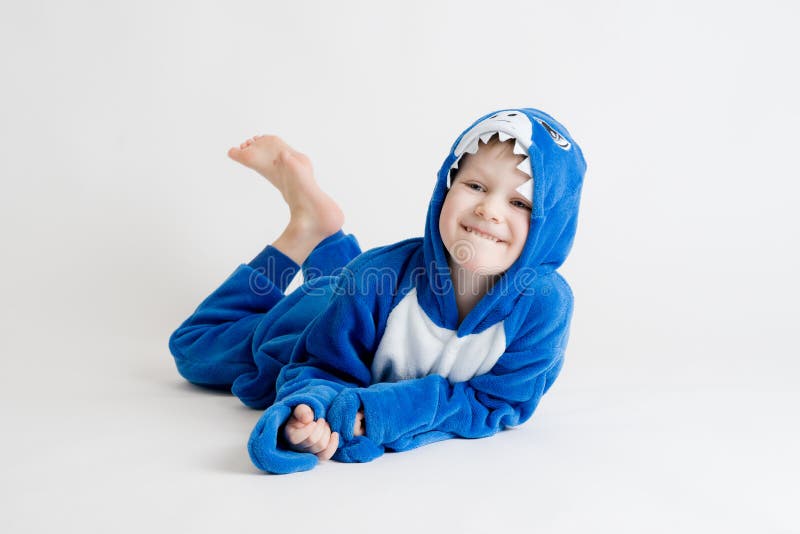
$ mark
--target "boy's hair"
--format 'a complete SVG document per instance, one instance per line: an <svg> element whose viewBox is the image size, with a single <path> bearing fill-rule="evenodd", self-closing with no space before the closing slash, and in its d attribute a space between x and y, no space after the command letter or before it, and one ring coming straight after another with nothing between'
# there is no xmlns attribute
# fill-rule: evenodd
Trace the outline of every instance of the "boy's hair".
<svg viewBox="0 0 800 534"><path fill-rule="evenodd" d="M518 155L513 152L516 140L513 138L506 139L505 141L500 141L498 133L494 133L487 141L486 143L479 139L478 142L478 147L487 146L503 145L504 149L501 156L509 156L521 158L516 162L518 163L523 161L529 156ZM461 158L458 167L450 170L450 184L454 183L458 175L460 169L463 168L466 161L472 154L466 152Z"/></svg>

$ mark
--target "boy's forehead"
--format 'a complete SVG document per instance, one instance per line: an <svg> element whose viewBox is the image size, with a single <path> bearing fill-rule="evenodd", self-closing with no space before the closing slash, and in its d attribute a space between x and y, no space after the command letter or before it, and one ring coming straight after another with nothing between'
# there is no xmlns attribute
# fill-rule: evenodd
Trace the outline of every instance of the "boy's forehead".
<svg viewBox="0 0 800 534"><path fill-rule="evenodd" d="M493 145L482 145L476 154L470 155L462 165L485 174L490 174L499 168L504 171L502 177L511 181L516 181L523 182L529 178L527 174L515 167L519 159L519 155L512 154L508 147L499 144Z"/></svg>

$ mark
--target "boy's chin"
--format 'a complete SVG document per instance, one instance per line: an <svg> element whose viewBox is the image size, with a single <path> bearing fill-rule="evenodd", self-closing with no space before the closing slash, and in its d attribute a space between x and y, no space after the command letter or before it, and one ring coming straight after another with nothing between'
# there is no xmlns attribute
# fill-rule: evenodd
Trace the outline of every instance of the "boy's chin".
<svg viewBox="0 0 800 534"><path fill-rule="evenodd" d="M452 269L456 268L461 269L467 274L477 277L490 278L496 278L501 276L507 269L507 267L502 267L495 264L481 262L479 258L475 257L465 261L459 261L448 253L448 263Z"/></svg>

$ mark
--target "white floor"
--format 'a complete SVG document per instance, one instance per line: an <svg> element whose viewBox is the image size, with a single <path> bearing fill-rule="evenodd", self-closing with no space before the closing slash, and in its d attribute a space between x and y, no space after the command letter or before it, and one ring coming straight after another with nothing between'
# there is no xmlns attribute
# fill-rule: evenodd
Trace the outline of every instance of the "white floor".
<svg viewBox="0 0 800 534"><path fill-rule="evenodd" d="M800 393L704 386L681 390L645 390L620 387L586 387L579 365L569 365L528 424L488 439L446 441L358 466L328 462L309 472L285 476L262 475L251 465L244 444L260 413L245 408L229 395L201 390L180 380L164 347L136 347L133 341L117 338L81 343L68 337L10 346L25 357L15 368L16 376L3 375L2 411L4 426L0 529L4 532L90 531L138 532L157 526L159 531L224 532L275 531L276 526L324 532L404 532L424 524L444 531L481 532L523 528L534 532L799 532L800 522L793 506L800 502L797 409Z"/></svg>

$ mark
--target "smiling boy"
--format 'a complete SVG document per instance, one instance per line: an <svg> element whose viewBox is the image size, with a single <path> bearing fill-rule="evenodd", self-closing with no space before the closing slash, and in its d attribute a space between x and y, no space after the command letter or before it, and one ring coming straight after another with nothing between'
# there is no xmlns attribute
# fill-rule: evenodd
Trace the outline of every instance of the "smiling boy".
<svg viewBox="0 0 800 534"><path fill-rule="evenodd" d="M310 469L320 460L369 461L388 451L402 451L443 439L484 437L527 420L561 370L572 310L572 292L555 269L565 261L574 237L585 163L580 150L560 124L542 111L526 108L486 114L458 137L439 171L426 222L425 236L361 252L354 237L341 232L342 215L336 204L315 185L309 159L273 136L252 138L228 155L261 173L279 188L290 207L291 219L286 231L251 262L242 265L174 332L169 344L181 374L194 383L231 389L246 405L266 409L247 443L252 461L262 470L279 474ZM292 294L282 295L290 278L301 267L305 283ZM373 276L377 270L392 276Z"/></svg>
<svg viewBox="0 0 800 534"><path fill-rule="evenodd" d="M452 182L441 210L439 229L443 244L448 253L448 265L457 288L455 293L460 322L495 282L501 274L517 260L525 243L530 225L531 195L519 191L532 190L532 178L517 167L527 156L514 154L515 140L499 141L497 134L492 134L485 145L481 139L477 154L465 154L459 169L454 169Z"/></svg>

